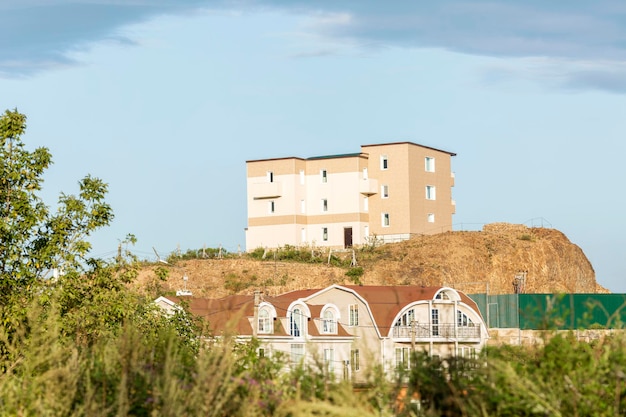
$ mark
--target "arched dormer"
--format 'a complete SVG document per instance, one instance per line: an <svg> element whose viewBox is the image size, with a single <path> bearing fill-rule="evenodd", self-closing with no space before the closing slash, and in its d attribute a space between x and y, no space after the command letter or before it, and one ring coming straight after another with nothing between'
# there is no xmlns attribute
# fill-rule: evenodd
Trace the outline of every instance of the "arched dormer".
<svg viewBox="0 0 626 417"><path fill-rule="evenodd" d="M321 331L322 334L337 334L337 324L340 319L340 310L336 305L332 304L326 304L321 311L321 324L322 322Z"/></svg>
<svg viewBox="0 0 626 417"><path fill-rule="evenodd" d="M434 297L433 298L434 300L447 301L461 301L461 298L457 291L451 288L447 287L443 287L436 292Z"/></svg>
<svg viewBox="0 0 626 417"><path fill-rule="evenodd" d="M289 330L289 334L294 337L304 337L306 334L307 325L311 315L308 307L303 302L298 301L291 304L288 309Z"/></svg>
<svg viewBox="0 0 626 417"><path fill-rule="evenodd" d="M257 330L259 334L272 334L274 331L274 321L277 317L276 312L274 306L266 302L260 302L258 309L258 317Z"/></svg>

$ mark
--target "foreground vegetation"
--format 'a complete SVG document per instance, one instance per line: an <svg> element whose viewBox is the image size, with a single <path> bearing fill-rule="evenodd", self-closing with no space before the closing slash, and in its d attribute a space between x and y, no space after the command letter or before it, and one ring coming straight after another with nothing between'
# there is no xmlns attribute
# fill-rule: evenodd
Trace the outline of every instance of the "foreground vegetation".
<svg viewBox="0 0 626 417"><path fill-rule="evenodd" d="M323 367L313 364L288 367L281 356L271 358L258 356L256 343L238 344L228 337L198 345L201 329L183 311L171 318L157 314L145 303L113 327L101 328L88 339L67 328L66 318L58 308L59 299L45 305L33 304L21 326L15 332L1 331L3 350L0 365L0 415L93 416L358 416L412 416L613 416L626 414L626 341L621 334L591 344L577 341L574 337L555 335L545 345L529 347L507 346L489 349L478 359L451 359L443 362L419 353L412 356L411 368L397 377L383 374L377 366L370 369L368 385L356 391L350 383L325 374Z"/></svg>
<svg viewBox="0 0 626 417"><path fill-rule="evenodd" d="M211 338L210 322L199 322L182 309L169 317L156 309L151 299L131 291L128 285L137 275L139 263L126 248L135 242L132 234L122 241L115 260L90 259L88 235L111 222L114 213L105 201L107 186L101 180L88 176L79 182L78 195L61 194L54 212L37 197L43 182L42 175L53 160L45 147L28 152L20 139L26 128L26 117L16 111L6 111L0 119L0 416L337 416L443 416L607 416L626 415L626 340L621 332L590 344L578 342L575 338L555 334L545 345L529 347L510 346L488 349L477 359L456 358L443 361L415 352L410 369L388 376L377 366L369 366L366 386L356 391L350 382L337 379L315 363L290 366L281 356L259 357L257 342L236 343L234 337ZM305 255L288 247L281 256L291 259ZM155 286L168 275L166 269L156 269ZM357 283L362 270L351 268L347 274ZM348 262L328 257L327 262ZM318 258L311 252L311 263Z"/></svg>

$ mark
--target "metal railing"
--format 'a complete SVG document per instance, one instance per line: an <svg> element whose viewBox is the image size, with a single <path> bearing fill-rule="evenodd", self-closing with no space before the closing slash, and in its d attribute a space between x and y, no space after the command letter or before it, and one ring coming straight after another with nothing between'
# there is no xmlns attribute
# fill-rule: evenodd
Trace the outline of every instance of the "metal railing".
<svg viewBox="0 0 626 417"><path fill-rule="evenodd" d="M445 338L468 339L480 338L480 326L475 324L468 326L458 326L446 323L447 324L436 324L431 326L427 324L417 324L413 326L394 326L392 334L394 338L404 338L408 339L413 337L413 332L415 332L415 339Z"/></svg>

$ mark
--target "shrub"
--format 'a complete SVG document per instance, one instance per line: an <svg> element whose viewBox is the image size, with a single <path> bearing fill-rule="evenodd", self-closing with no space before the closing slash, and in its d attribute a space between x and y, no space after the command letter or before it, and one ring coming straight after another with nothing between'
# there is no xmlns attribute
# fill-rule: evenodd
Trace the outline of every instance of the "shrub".
<svg viewBox="0 0 626 417"><path fill-rule="evenodd" d="M364 271L362 267L352 267L344 274L351 278L351 281L355 284L360 285L361 283L360 278L364 275Z"/></svg>

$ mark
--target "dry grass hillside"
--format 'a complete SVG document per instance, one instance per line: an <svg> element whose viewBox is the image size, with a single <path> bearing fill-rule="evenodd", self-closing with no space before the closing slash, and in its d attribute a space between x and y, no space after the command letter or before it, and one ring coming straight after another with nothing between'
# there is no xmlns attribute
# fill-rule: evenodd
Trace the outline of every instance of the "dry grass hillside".
<svg viewBox="0 0 626 417"><path fill-rule="evenodd" d="M594 270L583 251L558 230L499 223L484 226L483 231L458 231L426 236L419 236L404 242L357 249L355 253L358 266L364 271L360 277L347 276L352 253L336 253L337 263L343 262L343 266L328 265L328 252L317 252L309 262L284 261L274 260L272 254L263 259L255 259L248 255L231 255L222 259L197 259L176 261L176 267L160 266L169 270L169 276L164 282L156 279L155 264L142 269L136 285L145 291L156 291L158 285L161 291L171 292L184 287L183 274L188 276L187 289L191 290L194 296L214 298L236 293L249 293L259 288L267 294L277 294L298 289L323 287L334 283L345 284L359 282L365 285L448 285L468 293L483 293L488 289L490 294L512 293L514 277L521 271L526 271L525 292L530 293L570 292L575 293L604 293L608 291L596 282Z"/></svg>

